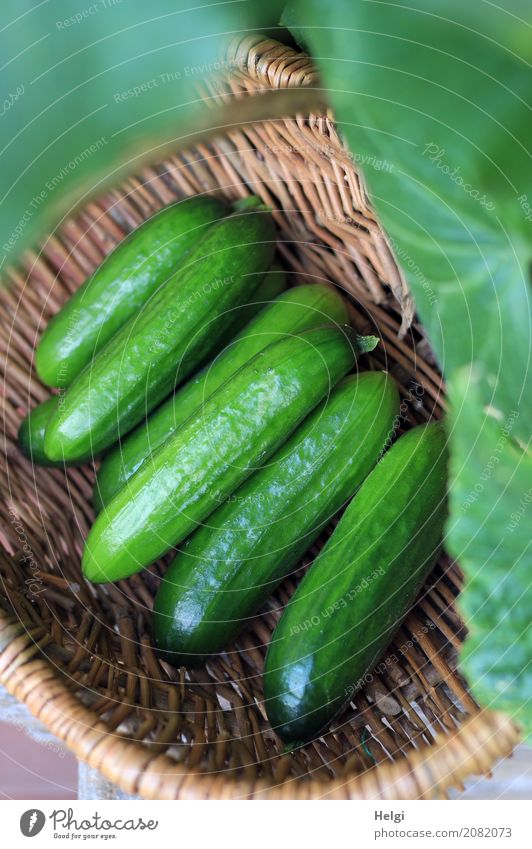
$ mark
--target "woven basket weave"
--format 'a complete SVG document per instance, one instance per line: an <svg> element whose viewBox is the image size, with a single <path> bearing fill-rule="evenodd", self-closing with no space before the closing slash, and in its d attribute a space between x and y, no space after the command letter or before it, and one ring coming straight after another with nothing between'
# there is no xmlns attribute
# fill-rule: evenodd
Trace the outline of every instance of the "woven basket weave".
<svg viewBox="0 0 532 849"><path fill-rule="evenodd" d="M66 472L34 468L17 451L15 433L28 409L48 396L32 369L32 351L47 320L125 234L163 205L185 195L214 191L235 199L255 191L272 207L279 230L279 254L294 283L329 280L341 285L349 296L353 323L360 332L376 332L383 342L362 368L387 368L399 383L405 427L441 415L445 405L441 380L389 244L371 208L356 162L342 147L331 116L310 116L253 126L154 165L81 210L5 276L1 297L0 351L5 364L3 426L0 639L0 681L81 758L125 790L149 798L441 798L468 775L487 772L495 760L512 752L518 731L503 715L479 711L455 665L464 628L453 606L462 581L459 567L443 556L402 628L365 687L327 735L289 755L266 721L262 704L261 669L270 633L303 568L320 548L318 544L228 653L196 671L175 670L157 661L150 638L150 609L164 562L118 585L90 587L80 576L82 543L93 518L90 501L94 470L90 465ZM214 101L263 89L310 84L316 79L309 58L279 44L256 36L233 46L231 77L208 82L206 93Z"/></svg>

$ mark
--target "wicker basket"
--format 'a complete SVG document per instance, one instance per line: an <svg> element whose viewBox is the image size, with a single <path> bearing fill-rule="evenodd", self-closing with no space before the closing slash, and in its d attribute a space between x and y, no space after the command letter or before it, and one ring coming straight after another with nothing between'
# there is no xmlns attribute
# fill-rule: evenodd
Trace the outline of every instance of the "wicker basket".
<svg viewBox="0 0 532 849"><path fill-rule="evenodd" d="M188 194L215 191L233 198L256 192L272 207L279 230L279 253L294 283L329 280L341 285L348 294L356 329L378 333L383 342L362 367L389 369L402 389L404 426L439 416L445 405L440 378L421 328L415 322L412 302L388 242L373 213L354 157L343 149L331 117L310 116L253 126L159 163L84 208L6 275L2 292L0 349L6 365L3 397L5 441L2 457L2 589L0 619L0 681L78 755L126 791L150 798L440 798L470 774L487 772L496 759L511 752L518 732L504 716L480 711L455 668L463 627L453 605L462 580L459 566L442 557L417 603L365 688L328 734L290 755L267 724L262 704L261 669L270 633L298 575L288 580L234 646L200 671L177 671L157 661L150 639L150 609L163 563L118 585L92 587L83 581L79 566L83 541L93 518L90 501L94 470L90 465L66 472L34 468L18 452L14 435L28 408L48 396L32 371L32 352L44 324L125 233L162 205ZM243 96L258 89L308 85L316 78L308 57L279 44L256 36L233 46L233 76L207 84L212 99ZM301 565L302 570L319 548L318 544Z"/></svg>

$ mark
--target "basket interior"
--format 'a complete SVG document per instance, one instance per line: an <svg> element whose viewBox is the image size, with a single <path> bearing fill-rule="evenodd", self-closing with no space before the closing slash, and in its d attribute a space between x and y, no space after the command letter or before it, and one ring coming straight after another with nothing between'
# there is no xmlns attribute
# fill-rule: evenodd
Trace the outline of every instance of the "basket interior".
<svg viewBox="0 0 532 849"><path fill-rule="evenodd" d="M3 395L5 442L2 458L2 610L19 621L76 698L113 733L155 755L166 752L181 773L193 772L242 779L264 778L276 783L361 775L373 766L403 760L406 769L413 752L432 744L438 734L451 732L477 708L455 666L464 629L453 605L462 581L459 567L442 555L416 604L377 667L327 734L289 755L268 725L262 703L261 671L270 634L298 579L332 530L332 526L236 642L200 670L176 670L156 659L150 636L150 610L165 560L117 585L90 586L80 577L82 543L94 518L90 500L95 471L91 464L65 472L34 467L16 449L16 431L28 409L48 396L32 368L33 349L48 319L125 234L163 205L185 195L213 191L234 199L255 191L272 207L279 233L279 257L294 284L327 280L341 287L349 301L353 323L358 331L376 333L383 340L376 351L360 360L361 369L388 369L401 387L403 429L441 415L445 406L442 383L423 332L413 317L412 303L385 236L376 221L355 163L343 149L330 118L282 120L232 133L217 142L155 164L80 210L5 275L1 292L0 352L6 364ZM210 96L237 95L266 83L256 62L235 80L211 84ZM307 79L309 68L286 49L278 47L274 59L283 57L289 79Z"/></svg>

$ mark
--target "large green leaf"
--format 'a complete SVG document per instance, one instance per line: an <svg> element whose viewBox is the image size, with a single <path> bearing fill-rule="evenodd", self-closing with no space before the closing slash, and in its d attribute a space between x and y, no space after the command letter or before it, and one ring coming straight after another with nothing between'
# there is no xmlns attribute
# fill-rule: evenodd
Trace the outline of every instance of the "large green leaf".
<svg viewBox="0 0 532 849"><path fill-rule="evenodd" d="M503 707L532 731L531 613L532 609L532 559L529 546L532 514L532 457L525 449L530 441L532 417L530 266L532 255L532 38L532 7L514 0L503 9L483 0L451 0L444 6L435 0L424 0L415 9L411 3L358 0L296 0L286 11L285 22L314 55L349 146L366 163L365 174L376 208L402 259L423 323L448 382L452 411L449 431L452 449L450 518L447 529L447 547L462 563L468 580L461 601L471 632L461 659L473 690L485 705Z"/></svg>
<svg viewBox="0 0 532 849"><path fill-rule="evenodd" d="M34 3L29 0L10 0L2 6L0 44L3 68L0 159L0 257L9 263L38 232L65 213L72 201L80 201L84 192L96 190L101 180L112 178L116 169L134 165L153 150L153 156L167 144L183 138L205 116L198 107L197 81L218 67L229 37L278 22L280 1L260 5L252 0L201 0L194 2L155 0L149 3L106 0L74 4L68 0Z"/></svg>

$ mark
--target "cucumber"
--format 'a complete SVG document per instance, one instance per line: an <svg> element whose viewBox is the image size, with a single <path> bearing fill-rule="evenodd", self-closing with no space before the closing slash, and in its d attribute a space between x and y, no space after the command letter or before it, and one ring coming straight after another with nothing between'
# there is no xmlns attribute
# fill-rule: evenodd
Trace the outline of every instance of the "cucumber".
<svg viewBox="0 0 532 849"><path fill-rule="evenodd" d="M44 451L44 443L45 431L51 417L58 407L58 396L52 396L31 410L23 420L18 431L18 438L19 446L23 454L35 464L48 467L63 467L64 463L60 461L54 462L47 457Z"/></svg>
<svg viewBox="0 0 532 849"><path fill-rule="evenodd" d="M264 689L265 706L271 725L287 743L302 743L318 735L344 707L376 662L414 602L433 565L441 543L446 510L446 434L440 423L414 428L396 442L372 471L347 509L331 537L303 579L286 608L273 634L265 662Z"/></svg>
<svg viewBox="0 0 532 849"><path fill-rule="evenodd" d="M236 306L230 311L219 316L217 321L222 329L219 336L217 330L217 344L211 353L214 356L224 349L229 343L264 306L264 302L274 299L279 294L287 288L286 273L275 264L264 276L260 275L260 282L249 300ZM212 325L216 330L216 324Z"/></svg>
<svg viewBox="0 0 532 849"><path fill-rule="evenodd" d="M66 388L122 325L131 318L177 267L205 235L208 227L227 214L228 209L221 201L213 197L192 197L165 208L144 222L123 240L50 321L38 345L35 358L36 370L41 380L50 386Z"/></svg>
<svg viewBox="0 0 532 849"><path fill-rule="evenodd" d="M82 564L85 577L94 582L116 581L135 573L178 544L258 467L280 446L303 419L354 364L356 335L350 328L327 327L280 339L247 363L215 393L204 404L193 416L147 459L96 520L87 538Z"/></svg>
<svg viewBox="0 0 532 849"><path fill-rule="evenodd" d="M68 388L48 426L45 438L45 451L49 459L71 461L88 458L107 448L145 417L175 386L186 378L214 347L223 330L223 325L217 318L238 304L247 300L260 283L260 277L271 264L275 236L272 216L261 210L234 213L211 227L200 245L167 283L156 292L140 313L124 325Z"/></svg>
<svg viewBox="0 0 532 849"><path fill-rule="evenodd" d="M365 478L384 447L399 409L399 395L389 375L369 372L345 378L325 401L310 414L268 464L253 474L191 537L173 561L163 578L154 603L153 629L156 644L164 659L177 666L194 666L222 649L236 637L318 536L328 522Z"/></svg>
<svg viewBox="0 0 532 849"><path fill-rule="evenodd" d="M234 323L229 322L228 333L223 335L220 341L220 350L233 339L236 334L263 309L266 304L273 300L287 289L287 282L284 270L274 263L272 267L264 276L249 302L235 308L235 316Z"/></svg>
<svg viewBox="0 0 532 849"><path fill-rule="evenodd" d="M122 444L113 449L103 462L96 481L94 499L96 509L101 509L136 471L147 456L164 442L202 403L209 396L245 363L275 340L288 333L295 333L330 322L341 324L347 323L348 315L346 305L340 294L330 287L317 284L289 289L264 308L214 362L197 375L155 411L130 434Z"/></svg>

